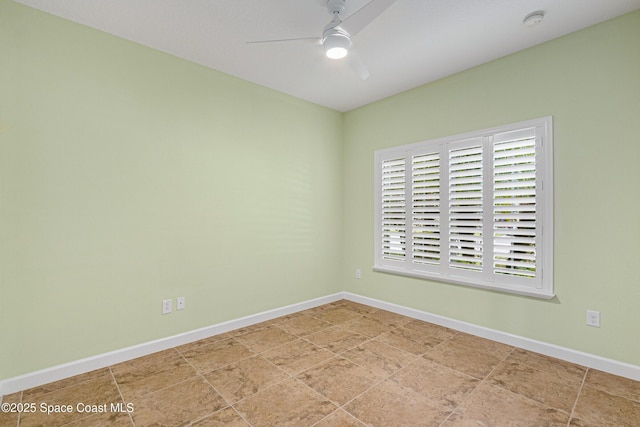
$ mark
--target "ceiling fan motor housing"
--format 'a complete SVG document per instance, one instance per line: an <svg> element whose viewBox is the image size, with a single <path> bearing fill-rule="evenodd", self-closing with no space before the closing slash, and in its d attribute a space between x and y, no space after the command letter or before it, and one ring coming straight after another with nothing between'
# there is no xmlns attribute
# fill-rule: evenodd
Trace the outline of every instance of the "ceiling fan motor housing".
<svg viewBox="0 0 640 427"><path fill-rule="evenodd" d="M352 44L349 35L343 30L338 27L326 29L323 35L322 44L328 57L334 59L339 59L345 57Z"/></svg>

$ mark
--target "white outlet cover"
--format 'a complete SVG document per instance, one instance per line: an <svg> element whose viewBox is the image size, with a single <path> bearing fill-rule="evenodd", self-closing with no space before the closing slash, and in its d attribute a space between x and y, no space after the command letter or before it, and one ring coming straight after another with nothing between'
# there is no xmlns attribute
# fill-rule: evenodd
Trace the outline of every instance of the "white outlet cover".
<svg viewBox="0 0 640 427"><path fill-rule="evenodd" d="M177 310L181 310L185 309L185 297L178 297L177 300L176 304L176 308Z"/></svg>
<svg viewBox="0 0 640 427"><path fill-rule="evenodd" d="M172 312L172 299L162 300L162 314L168 314Z"/></svg>
<svg viewBox="0 0 640 427"><path fill-rule="evenodd" d="M600 312L598 311L591 310L587 310L587 317L586 321L588 326L599 327L600 327Z"/></svg>

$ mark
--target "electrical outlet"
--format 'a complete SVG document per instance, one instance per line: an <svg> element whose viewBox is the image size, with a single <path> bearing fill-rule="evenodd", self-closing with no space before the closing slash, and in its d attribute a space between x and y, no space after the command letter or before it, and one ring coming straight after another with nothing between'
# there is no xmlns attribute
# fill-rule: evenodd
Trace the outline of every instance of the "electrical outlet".
<svg viewBox="0 0 640 427"><path fill-rule="evenodd" d="M596 327L600 327L600 313L599 311L587 310L587 317L586 322L588 326Z"/></svg>
<svg viewBox="0 0 640 427"><path fill-rule="evenodd" d="M177 310L181 310L185 309L185 297L178 297L177 300L176 304L176 308Z"/></svg>
<svg viewBox="0 0 640 427"><path fill-rule="evenodd" d="M170 314L172 311L172 301L171 299L167 299L162 301L162 314Z"/></svg>
<svg viewBox="0 0 640 427"><path fill-rule="evenodd" d="M360 269L356 269L355 272L355 278L357 279L361 279L361 271Z"/></svg>

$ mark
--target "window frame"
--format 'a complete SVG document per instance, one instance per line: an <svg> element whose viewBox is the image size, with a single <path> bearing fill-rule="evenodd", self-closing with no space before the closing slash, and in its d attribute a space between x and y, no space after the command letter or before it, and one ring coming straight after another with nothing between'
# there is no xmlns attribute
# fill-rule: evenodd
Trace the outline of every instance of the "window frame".
<svg viewBox="0 0 640 427"><path fill-rule="evenodd" d="M554 298L553 273L553 120L551 116L531 120L379 150L374 152L374 271L462 285L546 299ZM527 132L533 130L535 137L535 243L534 247L535 265L535 278L521 277L516 274L497 274L494 265L494 245L496 225L494 207L494 148L500 141L494 140L510 133ZM449 153L461 147L477 146L479 141L482 145L482 227L482 271L475 271L453 268L450 263L449 200L450 188ZM412 230L415 219L414 186L412 171L414 159L420 155L431 155L431 161L439 155L438 162L430 162L428 174L438 167L439 196L439 262L432 264L422 264L415 262L412 256L412 245L416 239ZM382 184L390 175L383 178L382 164L404 159L404 171L395 170L395 178L404 172L404 213L399 215L397 210L392 213L394 223L398 225L399 216L404 214L404 240L401 230L389 238L389 226L384 230L383 222L389 218L388 211L383 216L383 197L388 195ZM405 253L398 259L385 259L383 255L383 238L395 241L397 251ZM492 212L487 219L487 212ZM467 248L473 253L473 248Z"/></svg>

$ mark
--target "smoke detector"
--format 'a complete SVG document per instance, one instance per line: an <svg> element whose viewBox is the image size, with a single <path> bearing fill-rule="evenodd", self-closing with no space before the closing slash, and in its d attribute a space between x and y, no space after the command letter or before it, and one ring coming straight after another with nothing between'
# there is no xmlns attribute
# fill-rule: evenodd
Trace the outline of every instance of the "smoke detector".
<svg viewBox="0 0 640 427"><path fill-rule="evenodd" d="M543 21L544 17L544 12L542 11L536 11L527 15L523 20L523 24L527 27L532 27L537 25Z"/></svg>

